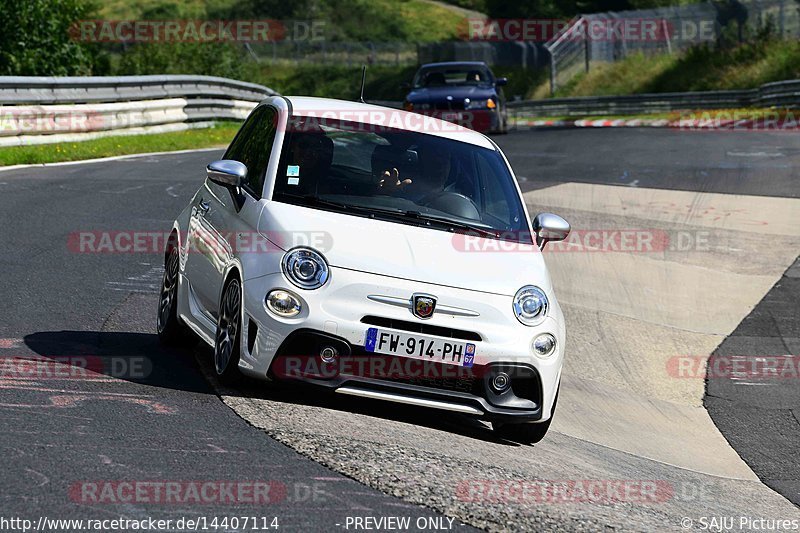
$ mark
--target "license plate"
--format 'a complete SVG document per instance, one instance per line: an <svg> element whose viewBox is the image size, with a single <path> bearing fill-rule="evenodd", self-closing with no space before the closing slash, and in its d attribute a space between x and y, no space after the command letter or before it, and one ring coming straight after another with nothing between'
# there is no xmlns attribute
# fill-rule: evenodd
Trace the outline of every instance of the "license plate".
<svg viewBox="0 0 800 533"><path fill-rule="evenodd" d="M475 355L475 344L459 342L454 342L438 338L421 335L392 331L388 331L377 328L369 328L366 333L365 349L369 352L424 360L472 368Z"/></svg>

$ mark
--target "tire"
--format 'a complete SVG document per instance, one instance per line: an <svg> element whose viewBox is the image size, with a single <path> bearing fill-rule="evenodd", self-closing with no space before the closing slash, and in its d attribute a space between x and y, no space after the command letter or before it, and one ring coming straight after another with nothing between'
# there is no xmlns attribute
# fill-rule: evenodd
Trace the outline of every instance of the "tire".
<svg viewBox="0 0 800 533"><path fill-rule="evenodd" d="M178 279L179 261L178 248L174 245L167 256L159 299L159 306L157 316L157 332L160 342L166 345L174 345L188 338L188 330L177 315L178 295Z"/></svg>
<svg viewBox="0 0 800 533"><path fill-rule="evenodd" d="M551 412L551 416L546 422L538 423L508 424L499 424L493 423L493 429L496 434L504 439L520 443L529 444L535 444L540 442L544 438L548 431L554 416L557 404L560 387L559 383L559 389L556 394Z"/></svg>
<svg viewBox="0 0 800 533"><path fill-rule="evenodd" d="M238 279L233 278L226 284L220 304L214 350L214 364L217 375L221 382L230 383L237 381L241 375L238 369L240 351L241 323L241 299L242 295L241 284Z"/></svg>
<svg viewBox="0 0 800 533"><path fill-rule="evenodd" d="M535 444L541 441L548 431L552 418L546 422L540 423L512 424L493 425L494 433L504 439L520 443L531 444Z"/></svg>

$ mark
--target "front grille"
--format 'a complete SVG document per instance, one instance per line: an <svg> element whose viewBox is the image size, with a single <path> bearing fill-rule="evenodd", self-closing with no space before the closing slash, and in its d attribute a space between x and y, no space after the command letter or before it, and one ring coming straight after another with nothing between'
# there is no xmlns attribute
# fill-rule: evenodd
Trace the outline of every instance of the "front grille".
<svg viewBox="0 0 800 533"><path fill-rule="evenodd" d="M470 341L481 341L482 337L475 332L421 323L381 317L373 316L366 316L361 319L362 323L380 327L430 335L441 337L465 340Z"/></svg>
<svg viewBox="0 0 800 533"><path fill-rule="evenodd" d="M359 368L369 368L372 372L367 372L364 376L383 381L449 391L468 393L480 396L483 385L483 367L464 367L423 360L371 353L366 351L361 347L354 347L351 357L360 358L367 358L377 363L381 359L383 364L364 365Z"/></svg>
<svg viewBox="0 0 800 533"><path fill-rule="evenodd" d="M455 99L451 102L438 102L430 104L432 109L439 111L455 111L464 110L465 107L463 99Z"/></svg>
<svg viewBox="0 0 800 533"><path fill-rule="evenodd" d="M408 378L396 377L390 377L383 380L394 382L436 389L474 394L480 397L480 389L478 388L480 381L473 377L443 378L421 377Z"/></svg>

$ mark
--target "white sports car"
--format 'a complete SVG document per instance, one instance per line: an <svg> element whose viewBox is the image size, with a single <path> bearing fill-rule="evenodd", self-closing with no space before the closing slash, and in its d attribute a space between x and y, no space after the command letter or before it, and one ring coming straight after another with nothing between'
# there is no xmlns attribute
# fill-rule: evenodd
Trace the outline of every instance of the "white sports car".
<svg viewBox="0 0 800 533"><path fill-rule="evenodd" d="M158 333L163 342L174 342L191 330L213 348L216 371L223 380L245 375L266 380L295 380L325 386L338 393L466 413L489 421L501 436L518 441L539 442L549 427L557 399L565 345L565 323L541 251L547 241L567 238L570 224L554 214L540 214L531 222L511 167L498 146L486 136L434 118L366 104L326 99L274 96L263 101L252 111L221 160L208 164L206 180L174 223L165 253L165 268L157 321Z"/></svg>

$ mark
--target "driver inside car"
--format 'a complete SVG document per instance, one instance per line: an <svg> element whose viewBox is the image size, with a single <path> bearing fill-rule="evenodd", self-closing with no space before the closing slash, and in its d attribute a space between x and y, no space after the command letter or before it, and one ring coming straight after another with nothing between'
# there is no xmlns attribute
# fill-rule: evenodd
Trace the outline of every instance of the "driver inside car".
<svg viewBox="0 0 800 533"><path fill-rule="evenodd" d="M419 165L419 177L412 179L402 176L403 172L395 167L384 170L377 188L390 193L396 191L398 195L409 199L419 204L423 204L429 199L439 194L454 190L457 180L450 180L454 165L458 175L457 166L453 164L453 156L448 149L442 146L431 145L424 148Z"/></svg>

